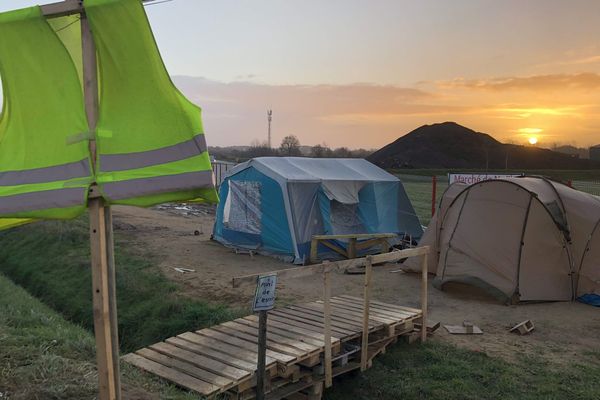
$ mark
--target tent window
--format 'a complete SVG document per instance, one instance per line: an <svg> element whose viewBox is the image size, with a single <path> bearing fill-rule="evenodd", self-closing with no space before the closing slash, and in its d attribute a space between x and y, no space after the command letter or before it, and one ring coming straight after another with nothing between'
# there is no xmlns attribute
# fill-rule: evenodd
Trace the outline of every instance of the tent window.
<svg viewBox="0 0 600 400"><path fill-rule="evenodd" d="M363 233L365 233L365 229L359 217L358 204L345 204L332 199L330 204L331 210L331 214L330 218L333 231L334 234Z"/></svg>
<svg viewBox="0 0 600 400"><path fill-rule="evenodd" d="M229 229L241 232L253 234L261 234L261 204L260 183L251 181L229 181L229 193L225 204L224 215L224 225Z"/></svg>

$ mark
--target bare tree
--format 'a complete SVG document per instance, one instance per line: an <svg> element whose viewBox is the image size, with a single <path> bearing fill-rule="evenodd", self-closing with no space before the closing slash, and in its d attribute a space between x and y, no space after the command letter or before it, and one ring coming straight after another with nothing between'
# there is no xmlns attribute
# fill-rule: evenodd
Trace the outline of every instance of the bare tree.
<svg viewBox="0 0 600 400"><path fill-rule="evenodd" d="M294 135L289 135L284 137L281 143L280 148L282 155L291 156L296 156L300 155L300 142L298 138Z"/></svg>

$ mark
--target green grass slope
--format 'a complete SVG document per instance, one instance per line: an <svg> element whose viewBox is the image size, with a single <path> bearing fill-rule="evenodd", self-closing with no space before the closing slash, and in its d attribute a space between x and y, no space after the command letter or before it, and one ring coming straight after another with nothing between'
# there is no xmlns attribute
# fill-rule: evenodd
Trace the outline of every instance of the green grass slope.
<svg viewBox="0 0 600 400"><path fill-rule="evenodd" d="M87 219L81 218L74 221L63 222L53 221L42 222L0 232L0 271L69 320L81 325L92 333L93 329L91 278ZM121 352L125 353L191 329L198 329L231 319L236 314L224 306L216 305L201 301L194 301L178 295L177 286L166 279L152 263L151 254L144 258L128 251L125 243L117 237L116 246L118 320Z"/></svg>

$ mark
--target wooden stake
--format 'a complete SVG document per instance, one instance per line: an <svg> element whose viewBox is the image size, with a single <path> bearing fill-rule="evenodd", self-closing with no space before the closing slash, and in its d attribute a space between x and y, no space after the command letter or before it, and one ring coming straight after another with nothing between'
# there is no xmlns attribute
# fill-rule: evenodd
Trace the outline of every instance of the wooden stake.
<svg viewBox="0 0 600 400"><path fill-rule="evenodd" d="M324 280L324 347L324 353L325 387L328 388L332 386L332 381L333 377L332 372L332 354L331 331L331 306L330 302L331 294L331 273L330 269L324 268L323 276Z"/></svg>
<svg viewBox="0 0 600 400"><path fill-rule="evenodd" d="M426 253L422 255L422 263L421 296L422 323L421 326L421 342L424 343L427 337L427 308L428 306L427 301L428 279L428 254Z"/></svg>
<svg viewBox="0 0 600 400"><path fill-rule="evenodd" d="M113 358L112 362L114 371L116 378L115 383L117 400L121 400L120 368L119 363L119 349L118 326L117 307L116 284L116 272L114 250L114 240L113 227L112 210L110 206L105 206L106 243L107 251L108 273L109 304L112 348Z"/></svg>
<svg viewBox="0 0 600 400"><path fill-rule="evenodd" d="M368 255L366 258L365 272L364 291L363 326L361 352L361 371L365 371L368 366L368 348L369 322L370 300L372 276L372 256Z"/></svg>
<svg viewBox="0 0 600 400"><path fill-rule="evenodd" d="M257 375L256 394L256 400L264 400L265 396L265 377L266 373L265 369L266 363L267 335L267 324L268 312L266 311L259 311L258 343Z"/></svg>
<svg viewBox="0 0 600 400"><path fill-rule="evenodd" d="M310 263L314 263L317 262L318 256L318 240L314 238L311 240L310 259Z"/></svg>
<svg viewBox="0 0 600 400"><path fill-rule="evenodd" d="M116 297L114 263L114 247L112 231L112 220L109 207L105 207L103 200L91 188L88 204L90 219L90 236L93 300L94 324L100 400L121 400L118 351L118 335L116 309ZM96 51L90 26L85 14L81 14L82 59L83 63L83 79L85 106L89 129L90 133L95 132L98 116L98 88ZM96 145L93 133L89 145L93 168L95 169L96 151Z"/></svg>

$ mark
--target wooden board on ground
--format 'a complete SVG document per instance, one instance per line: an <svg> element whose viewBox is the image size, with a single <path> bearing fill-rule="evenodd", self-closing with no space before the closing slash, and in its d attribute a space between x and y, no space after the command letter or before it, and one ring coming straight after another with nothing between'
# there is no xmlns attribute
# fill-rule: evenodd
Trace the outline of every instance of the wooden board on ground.
<svg viewBox="0 0 600 400"><path fill-rule="evenodd" d="M475 326L472 327L472 332L469 332L469 331L468 327L464 326L456 325L444 325L445 329L451 334L461 334L468 335L466 334L475 335L483 334L483 332L479 327Z"/></svg>

